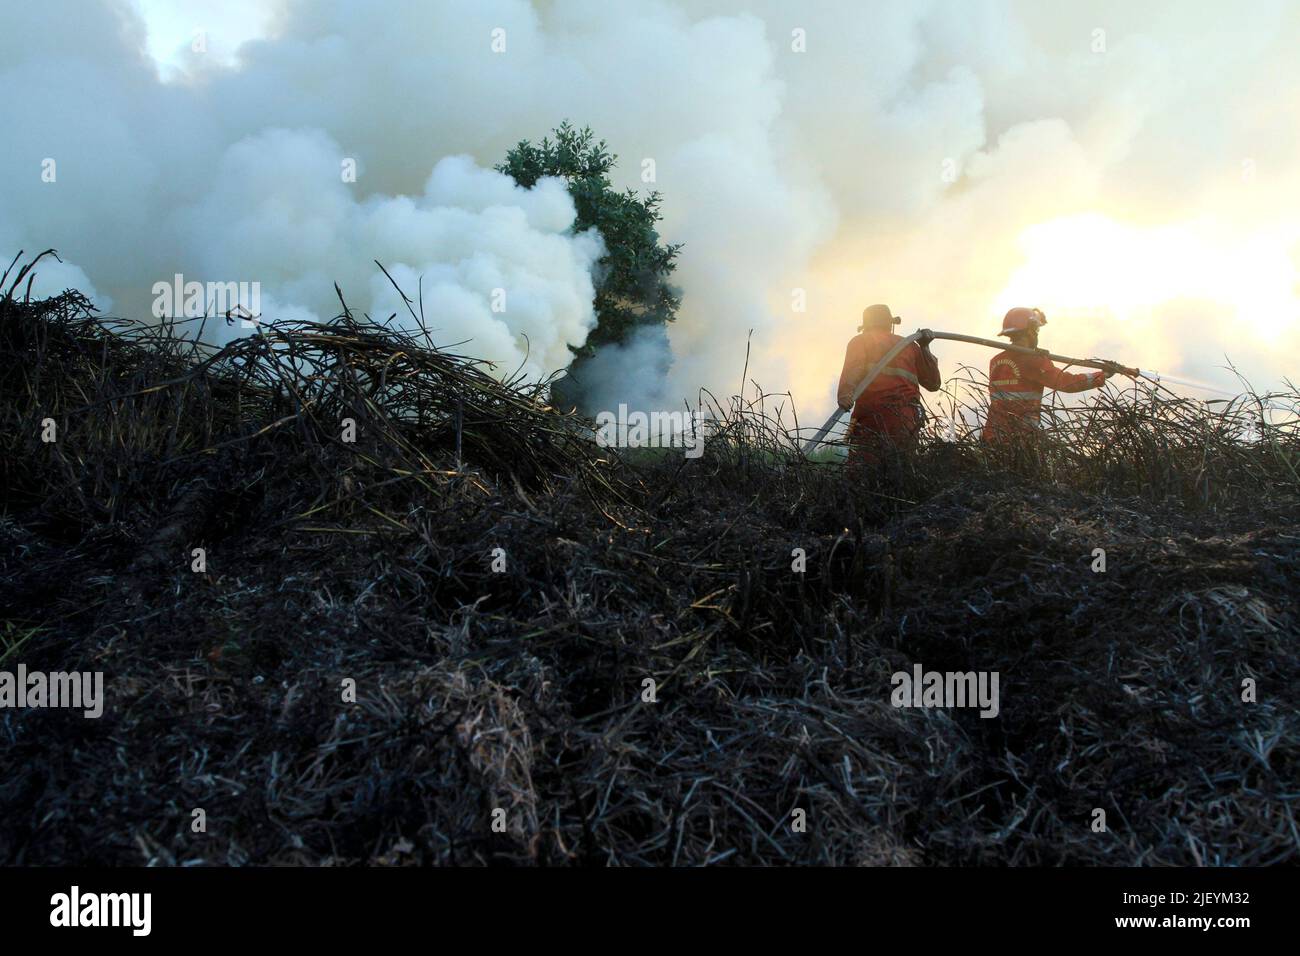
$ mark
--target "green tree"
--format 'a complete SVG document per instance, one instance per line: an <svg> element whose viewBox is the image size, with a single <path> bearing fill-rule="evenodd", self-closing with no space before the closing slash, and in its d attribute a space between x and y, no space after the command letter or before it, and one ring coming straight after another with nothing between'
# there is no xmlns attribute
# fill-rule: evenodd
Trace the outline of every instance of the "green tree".
<svg viewBox="0 0 1300 956"><path fill-rule="evenodd" d="M626 342L639 327L665 324L674 320L680 304L680 291L669 282L681 244L662 244L656 226L660 219L660 195L656 190L641 198L632 188L620 192L613 187L608 175L618 161L603 141L596 141L590 128L576 129L566 121L538 144L521 141L495 169L512 177L519 185L531 189L542 176L558 177L565 181L576 208L575 232L595 227L605 240L606 253L599 263L594 308L598 322L583 346L570 349L576 354L568 374L575 382L563 389L565 399L580 405L582 376L582 367L601 346Z"/></svg>

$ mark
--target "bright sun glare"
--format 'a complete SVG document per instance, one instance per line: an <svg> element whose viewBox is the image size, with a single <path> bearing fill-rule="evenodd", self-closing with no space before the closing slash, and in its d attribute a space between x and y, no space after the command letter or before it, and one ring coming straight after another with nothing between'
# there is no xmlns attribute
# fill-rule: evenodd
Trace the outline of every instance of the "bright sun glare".
<svg viewBox="0 0 1300 956"><path fill-rule="evenodd" d="M1277 340L1300 316L1300 303L1296 296L1298 273L1279 237L1259 234L1245 237L1226 235L1218 223L1207 219L1154 227L1133 226L1095 212L1056 219L1027 228L1019 238L1025 262L1013 272L996 302L996 312L1016 305L1035 304L1050 314L1109 316L1126 323L1148 319L1156 308L1185 299L1220 304L1225 315L1264 340Z"/></svg>

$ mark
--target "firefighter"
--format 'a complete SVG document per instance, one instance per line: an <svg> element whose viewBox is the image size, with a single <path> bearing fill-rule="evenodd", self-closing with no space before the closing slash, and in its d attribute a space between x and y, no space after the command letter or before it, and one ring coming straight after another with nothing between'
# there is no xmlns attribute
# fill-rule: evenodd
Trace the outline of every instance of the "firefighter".
<svg viewBox="0 0 1300 956"><path fill-rule="evenodd" d="M1046 355L1032 355L1007 349L991 358L989 374L990 404L982 439L991 442L1002 442L1038 434L1044 387L1071 394L1102 386L1110 375L1118 373L1136 376L1138 371L1108 362L1104 370L1085 373L1070 373L1057 368ZM1017 307L1006 312L1000 336L1008 337L1012 345L1037 349L1038 329L1047 322L1042 310Z"/></svg>
<svg viewBox="0 0 1300 956"><path fill-rule="evenodd" d="M929 350L930 339L918 340L897 354L853 404L853 392L869 370L901 339L891 329L901 321L886 304L876 304L864 310L859 333L848 344L837 396L840 408L853 411L848 435L850 449L849 462L856 464L875 463L889 450L909 446L920 428L922 417L919 386L935 392L941 387L938 362Z"/></svg>

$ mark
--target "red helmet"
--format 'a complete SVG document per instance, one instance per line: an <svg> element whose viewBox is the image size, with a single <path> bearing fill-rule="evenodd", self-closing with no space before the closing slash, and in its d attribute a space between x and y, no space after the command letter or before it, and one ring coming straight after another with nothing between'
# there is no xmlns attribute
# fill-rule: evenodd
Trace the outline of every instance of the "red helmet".
<svg viewBox="0 0 1300 956"><path fill-rule="evenodd" d="M864 331L868 328L879 327L886 328L900 323L901 319L893 315L892 310L885 304L876 304L865 309L862 314L862 324L858 331Z"/></svg>
<svg viewBox="0 0 1300 956"><path fill-rule="evenodd" d="M1013 332L1030 330L1047 324L1045 316L1041 310L1018 307L1009 310L1004 317L1003 328L998 334L1002 336L1010 336Z"/></svg>

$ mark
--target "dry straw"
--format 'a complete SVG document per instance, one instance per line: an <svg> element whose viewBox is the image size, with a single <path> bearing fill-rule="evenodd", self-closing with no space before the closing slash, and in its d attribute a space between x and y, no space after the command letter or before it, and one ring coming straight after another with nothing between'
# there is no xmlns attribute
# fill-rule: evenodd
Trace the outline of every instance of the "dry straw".
<svg viewBox="0 0 1300 956"><path fill-rule="evenodd" d="M801 458L789 396L700 397L718 423L696 462L674 451L628 453L591 444L586 423L546 406L544 385L499 380L480 364L346 308L329 324L274 324L213 351L176 329L100 319L77 293L31 302L29 270L18 270L0 304L0 427L5 508L0 530L0 636L30 667L103 669L109 702L98 722L55 711L0 714L0 861L7 863L1086 864L1266 864L1300 859L1296 610L1300 557L1294 424L1271 424L1248 441L1240 426L1250 406L1216 409L1164 395L1113 392L1058 419L1034 448L991 454L963 431L947 442L932 421L914 454L859 475ZM1002 713L892 708L889 676L918 662L933 670L998 670ZM191 830L196 807L206 810L207 833ZM57 442L40 440L46 418L58 424ZM192 549L205 549L206 572L192 571ZM342 419L355 420L356 441L342 440ZM1093 831L1094 809L1106 810L1107 831Z"/></svg>

